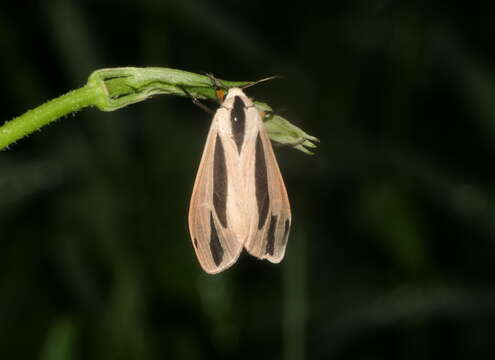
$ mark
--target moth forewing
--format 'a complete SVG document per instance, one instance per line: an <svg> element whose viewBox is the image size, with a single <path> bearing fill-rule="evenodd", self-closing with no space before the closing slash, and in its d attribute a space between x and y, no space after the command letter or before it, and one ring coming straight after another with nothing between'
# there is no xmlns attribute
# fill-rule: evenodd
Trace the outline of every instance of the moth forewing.
<svg viewBox="0 0 495 360"><path fill-rule="evenodd" d="M256 139L254 143L253 167L252 186L255 190L251 207L256 215L251 224L249 237L245 247L249 253L261 259L266 259L274 263L278 263L283 259L291 225L291 216L290 205L286 189L272 146L260 117L258 114L258 129Z"/></svg>
<svg viewBox="0 0 495 360"><path fill-rule="evenodd" d="M212 122L207 139L196 178L191 199L189 213L189 229L195 252L202 267L206 272L214 274L222 271L234 264L243 248L243 244L238 242L234 233L228 225L226 202L226 197L228 192L229 180L224 146L218 131L219 117L223 114L218 111Z"/></svg>
<svg viewBox="0 0 495 360"><path fill-rule="evenodd" d="M219 273L235 263L244 246L250 254L262 259L277 263L283 259L291 222L290 205L285 187L271 144L264 127L260 114L250 99L238 88L231 88L222 105L215 114L208 136L193 190L189 214L189 226L194 248L200 263L204 270L209 273Z"/></svg>
<svg viewBox="0 0 495 360"><path fill-rule="evenodd" d="M236 134L235 125L232 124L232 113L233 103L230 91L221 108L217 111L218 129L219 136L224 144L225 156L229 181L228 184L228 191L226 203L226 215L228 219L228 225L235 236L233 238L243 246L249 234L249 225L250 209L246 206L247 190L247 180L244 174L246 159L246 139L250 133L247 122L241 136Z"/></svg>

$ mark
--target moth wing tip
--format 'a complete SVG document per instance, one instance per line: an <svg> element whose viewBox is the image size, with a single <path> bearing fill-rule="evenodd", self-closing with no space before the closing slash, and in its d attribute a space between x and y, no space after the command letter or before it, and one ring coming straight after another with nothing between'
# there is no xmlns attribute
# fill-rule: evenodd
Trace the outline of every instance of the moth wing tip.
<svg viewBox="0 0 495 360"><path fill-rule="evenodd" d="M226 270L232 266L235 262L235 261L233 262L228 264L224 264L216 267L214 268L207 268L204 266L203 265L201 266L202 268L207 274L214 275L218 274Z"/></svg>
<svg viewBox="0 0 495 360"><path fill-rule="evenodd" d="M201 268L208 274L213 275L218 274L228 269L234 265L237 261L240 255L241 251L238 251L236 255L235 253L229 260L222 263L217 266L217 265L208 264L204 264L201 260L200 262ZM242 250L242 247L239 249Z"/></svg>
<svg viewBox="0 0 495 360"><path fill-rule="evenodd" d="M270 256L266 257L267 260L272 263L277 264L281 262L284 258L284 255L286 254L281 254L281 255L276 257L274 256Z"/></svg>
<svg viewBox="0 0 495 360"><path fill-rule="evenodd" d="M219 267L221 268L212 269L208 269L203 266L202 265L202 269L208 274L211 275L215 275L225 270L225 268Z"/></svg>
<svg viewBox="0 0 495 360"><path fill-rule="evenodd" d="M281 262L284 258L285 254L285 249L278 255L277 256L268 254L266 253L261 254L261 255L252 250L247 247L245 247L246 251L251 255L256 258L260 260L267 260L272 263L277 264Z"/></svg>

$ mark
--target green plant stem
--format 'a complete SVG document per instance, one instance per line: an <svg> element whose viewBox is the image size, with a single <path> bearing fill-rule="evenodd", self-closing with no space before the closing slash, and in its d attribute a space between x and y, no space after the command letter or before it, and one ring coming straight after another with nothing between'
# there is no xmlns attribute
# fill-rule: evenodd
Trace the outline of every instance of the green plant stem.
<svg viewBox="0 0 495 360"><path fill-rule="evenodd" d="M89 85L83 87L72 91L59 97L49 101L34 109L29 111L18 117L5 123L0 129L0 150L4 149L16 141L52 122L70 113L75 112L85 107L96 105L97 100L101 98L101 88Z"/></svg>
<svg viewBox="0 0 495 360"><path fill-rule="evenodd" d="M0 127L0 151L6 148L11 144L59 118L89 106L95 106L102 111L114 111L157 95L170 95L206 99L217 100L216 87L221 86L225 91L233 87L243 87L254 82L236 82L216 79L212 82L211 77L169 68L146 68L124 67L95 70L90 76L86 86L68 93L50 101L6 123ZM316 147L315 143L318 139L306 133L280 116L273 113L271 107L264 103L255 102L256 107L266 114L264 121L265 126L271 139L278 143L289 146L309 154L313 154L307 149Z"/></svg>

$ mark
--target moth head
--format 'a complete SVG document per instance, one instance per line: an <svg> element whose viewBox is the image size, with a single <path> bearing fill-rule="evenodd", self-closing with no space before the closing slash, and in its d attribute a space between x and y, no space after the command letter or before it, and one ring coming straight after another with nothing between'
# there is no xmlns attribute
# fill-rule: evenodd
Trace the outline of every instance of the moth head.
<svg viewBox="0 0 495 360"><path fill-rule="evenodd" d="M230 88L225 98L225 100L232 98L235 98L236 96L245 97L247 97L246 96L241 88Z"/></svg>

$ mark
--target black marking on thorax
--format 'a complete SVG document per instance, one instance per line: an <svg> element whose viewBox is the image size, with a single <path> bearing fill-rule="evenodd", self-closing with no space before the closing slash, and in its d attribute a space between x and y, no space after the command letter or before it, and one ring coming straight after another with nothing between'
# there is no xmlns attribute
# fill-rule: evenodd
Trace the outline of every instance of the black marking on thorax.
<svg viewBox="0 0 495 360"><path fill-rule="evenodd" d="M246 107L241 97L235 96L233 107L231 111L231 121L232 133L239 152L240 153L244 141L245 131L245 125L246 115L245 111Z"/></svg>
<svg viewBox="0 0 495 360"><path fill-rule="evenodd" d="M225 228L227 227L227 216L226 209L228 185L228 176L226 166L226 161L223 144L219 135L217 135L216 140L214 153L213 174L213 204L218 218L222 226Z"/></svg>
<svg viewBox="0 0 495 360"><path fill-rule="evenodd" d="M219 240L218 234L214 223L214 219L211 211L210 213L210 249L214 263L218 266L222 262L224 254L224 251L221 244Z"/></svg>
<svg viewBox="0 0 495 360"><path fill-rule="evenodd" d="M259 134L258 134L256 142L255 167L255 191L257 203L259 219L258 220L258 229L260 229L264 226L268 214L269 204L268 180L267 175L267 168L264 150L261 138Z"/></svg>

